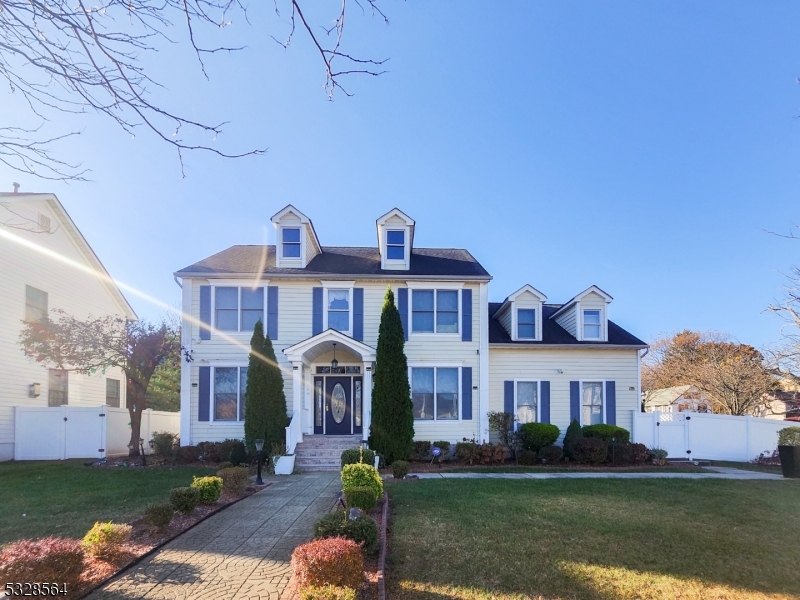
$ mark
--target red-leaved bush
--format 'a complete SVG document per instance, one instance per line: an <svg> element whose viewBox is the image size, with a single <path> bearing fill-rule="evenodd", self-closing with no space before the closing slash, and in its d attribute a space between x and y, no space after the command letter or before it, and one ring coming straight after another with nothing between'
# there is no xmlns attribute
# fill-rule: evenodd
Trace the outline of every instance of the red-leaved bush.
<svg viewBox="0 0 800 600"><path fill-rule="evenodd" d="M8 583L41 582L65 584L68 591L77 588L83 568L84 556L79 540L51 537L42 539L17 541L0 550L0 587L4 587Z"/></svg>
<svg viewBox="0 0 800 600"><path fill-rule="evenodd" d="M318 539L296 547L291 558L292 571L299 588L303 589L309 586L319 586L332 585L358 589L363 582L363 557L360 545L349 539L342 537Z"/></svg>

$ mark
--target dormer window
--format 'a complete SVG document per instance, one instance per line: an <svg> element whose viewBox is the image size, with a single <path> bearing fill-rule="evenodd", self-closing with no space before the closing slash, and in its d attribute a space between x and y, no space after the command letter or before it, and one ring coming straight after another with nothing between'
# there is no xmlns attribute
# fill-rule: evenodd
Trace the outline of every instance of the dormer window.
<svg viewBox="0 0 800 600"><path fill-rule="evenodd" d="M517 339L536 339L536 309L518 309L517 314Z"/></svg>
<svg viewBox="0 0 800 600"><path fill-rule="evenodd" d="M387 233L387 259L392 260L405 260L405 230L389 230Z"/></svg>
<svg viewBox="0 0 800 600"><path fill-rule="evenodd" d="M594 340L601 339L601 319L600 310L583 310L583 340Z"/></svg>
<svg viewBox="0 0 800 600"><path fill-rule="evenodd" d="M301 258L301 233L300 228L296 228L284 227L282 230L282 258Z"/></svg>

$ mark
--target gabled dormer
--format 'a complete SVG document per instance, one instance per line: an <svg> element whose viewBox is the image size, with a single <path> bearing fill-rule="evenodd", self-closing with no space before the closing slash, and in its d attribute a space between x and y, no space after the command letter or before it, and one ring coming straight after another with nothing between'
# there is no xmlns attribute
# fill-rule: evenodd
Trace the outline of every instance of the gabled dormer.
<svg viewBox="0 0 800 600"><path fill-rule="evenodd" d="M495 317L507 331L513 341L542 341L542 305L547 299L544 294L529 285L526 285L507 297L495 315Z"/></svg>
<svg viewBox="0 0 800 600"><path fill-rule="evenodd" d="M385 270L392 270L405 271L410 270L411 251L413 244L415 221L398 209L396 207L376 220L379 249L381 260L381 268Z"/></svg>
<svg viewBox="0 0 800 600"><path fill-rule="evenodd" d="M590 342L594 341L601 342L608 342L608 324L607 305L614 299L595 285L577 295L565 304L550 317L579 341Z"/></svg>
<svg viewBox="0 0 800 600"><path fill-rule="evenodd" d="M322 253L321 247L312 223L310 219L290 204L270 218L276 229L276 268L305 268L314 257Z"/></svg>

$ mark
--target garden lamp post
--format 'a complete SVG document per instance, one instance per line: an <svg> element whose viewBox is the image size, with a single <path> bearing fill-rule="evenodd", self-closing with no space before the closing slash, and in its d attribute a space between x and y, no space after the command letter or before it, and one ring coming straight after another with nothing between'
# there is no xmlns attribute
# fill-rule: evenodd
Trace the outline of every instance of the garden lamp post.
<svg viewBox="0 0 800 600"><path fill-rule="evenodd" d="M257 453L257 475L255 483L257 485L263 485L262 474L261 475L262 463L262 452L264 444L264 439L255 439L254 442Z"/></svg>

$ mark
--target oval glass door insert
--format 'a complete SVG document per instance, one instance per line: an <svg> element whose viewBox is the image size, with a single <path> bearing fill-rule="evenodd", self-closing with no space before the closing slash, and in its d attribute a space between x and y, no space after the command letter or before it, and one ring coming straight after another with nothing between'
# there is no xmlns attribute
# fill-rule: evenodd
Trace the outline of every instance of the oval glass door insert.
<svg viewBox="0 0 800 600"><path fill-rule="evenodd" d="M341 384L337 383L332 390L331 399L331 410L333 419L338 424L343 422L346 412L346 398L344 389Z"/></svg>

